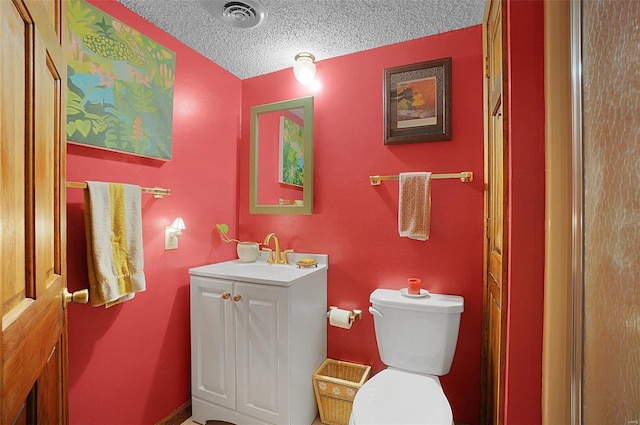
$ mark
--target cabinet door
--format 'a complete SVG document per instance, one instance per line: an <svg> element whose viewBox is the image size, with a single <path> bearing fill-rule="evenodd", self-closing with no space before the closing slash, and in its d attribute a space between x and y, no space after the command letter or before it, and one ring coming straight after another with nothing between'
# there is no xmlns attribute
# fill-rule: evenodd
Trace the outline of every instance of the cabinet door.
<svg viewBox="0 0 640 425"><path fill-rule="evenodd" d="M237 360L237 411L274 424L283 424L287 422L288 413L288 336L289 332L288 319L288 289L274 286L236 283L236 293L241 298L235 302L237 334L236 344Z"/></svg>
<svg viewBox="0 0 640 425"><path fill-rule="evenodd" d="M191 281L191 353L192 375L192 396L232 409L236 408L236 389L234 372L236 367L235 350L235 328L231 296L232 292L232 284L228 281L192 276Z"/></svg>

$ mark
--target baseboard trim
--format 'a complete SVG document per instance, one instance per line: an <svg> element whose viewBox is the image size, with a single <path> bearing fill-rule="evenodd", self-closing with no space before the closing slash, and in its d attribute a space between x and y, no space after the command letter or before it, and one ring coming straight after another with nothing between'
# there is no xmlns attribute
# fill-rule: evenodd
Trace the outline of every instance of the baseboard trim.
<svg viewBox="0 0 640 425"><path fill-rule="evenodd" d="M157 422L155 425L180 425L189 418L191 417L191 399L172 412L166 417Z"/></svg>

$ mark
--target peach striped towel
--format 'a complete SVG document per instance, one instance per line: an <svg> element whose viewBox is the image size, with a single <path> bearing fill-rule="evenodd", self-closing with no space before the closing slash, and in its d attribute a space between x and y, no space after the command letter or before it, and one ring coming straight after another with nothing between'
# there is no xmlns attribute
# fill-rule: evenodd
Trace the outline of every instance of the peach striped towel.
<svg viewBox="0 0 640 425"><path fill-rule="evenodd" d="M144 291L146 287L143 265L143 253L141 203L141 190L139 186L124 184L93 182L88 181L85 193L85 222L87 245L87 255L91 305L110 307L133 298L136 292Z"/></svg>
<svg viewBox="0 0 640 425"><path fill-rule="evenodd" d="M406 237L421 241L429 240L430 228L431 199L430 188L431 172L409 172L409 173L399 173L399 197L398 220L398 228L400 237Z"/></svg>

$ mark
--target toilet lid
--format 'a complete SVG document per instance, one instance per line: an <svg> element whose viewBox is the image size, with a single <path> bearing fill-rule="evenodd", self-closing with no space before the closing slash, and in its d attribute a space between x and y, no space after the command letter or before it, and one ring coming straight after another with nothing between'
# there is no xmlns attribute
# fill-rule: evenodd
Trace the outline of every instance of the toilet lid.
<svg viewBox="0 0 640 425"><path fill-rule="evenodd" d="M392 369L386 369L376 375L364 384L357 392L352 409L352 423L356 425L408 424L432 424L451 425L453 421L452 412L448 401L437 378L426 375L419 375Z"/></svg>

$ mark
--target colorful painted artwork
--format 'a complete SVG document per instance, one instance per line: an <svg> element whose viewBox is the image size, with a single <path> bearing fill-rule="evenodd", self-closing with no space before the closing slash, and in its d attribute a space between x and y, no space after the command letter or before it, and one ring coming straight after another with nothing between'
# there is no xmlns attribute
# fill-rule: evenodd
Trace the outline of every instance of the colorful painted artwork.
<svg viewBox="0 0 640 425"><path fill-rule="evenodd" d="M285 116L280 116L280 124L279 171L279 182L285 184L302 187L304 182L304 146L303 127Z"/></svg>
<svg viewBox="0 0 640 425"><path fill-rule="evenodd" d="M414 127L428 125L434 125L437 123L436 80L435 76L417 80L405 81L398 83L396 88L398 101L397 104L397 127L401 128Z"/></svg>
<svg viewBox="0 0 640 425"><path fill-rule="evenodd" d="M175 54L171 51L91 5L82 0L70 0L68 11L68 47L67 52L68 72L67 127L67 141L147 157L171 160L173 98L175 63Z"/></svg>

